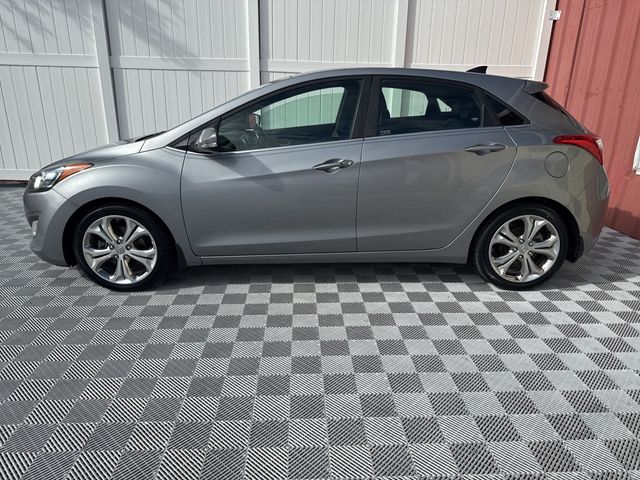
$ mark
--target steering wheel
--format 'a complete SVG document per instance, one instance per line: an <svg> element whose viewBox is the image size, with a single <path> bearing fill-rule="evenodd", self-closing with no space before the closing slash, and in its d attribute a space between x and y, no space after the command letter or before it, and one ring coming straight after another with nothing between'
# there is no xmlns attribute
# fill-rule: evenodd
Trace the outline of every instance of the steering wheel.
<svg viewBox="0 0 640 480"><path fill-rule="evenodd" d="M240 140L245 148L245 149L249 149L264 148L268 142L268 138L263 129L256 123L252 128L247 128L244 133L240 136Z"/></svg>

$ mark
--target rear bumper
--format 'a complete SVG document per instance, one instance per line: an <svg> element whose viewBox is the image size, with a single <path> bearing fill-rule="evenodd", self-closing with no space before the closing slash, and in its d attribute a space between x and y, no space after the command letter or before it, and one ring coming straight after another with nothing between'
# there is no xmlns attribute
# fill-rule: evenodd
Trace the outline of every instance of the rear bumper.
<svg viewBox="0 0 640 480"><path fill-rule="evenodd" d="M63 251L63 233L69 219L75 210L77 206L52 189L44 192L25 192L23 199L24 209L27 220L32 228L32 235L30 247L35 254L43 260L56 265L64 266L68 265Z"/></svg>
<svg viewBox="0 0 640 480"><path fill-rule="evenodd" d="M609 200L609 186L607 177L603 168L598 175L590 182L579 196L574 200L570 210L575 214L580 232L582 247L576 259L593 248L597 241L600 235L604 225L604 220L607 212Z"/></svg>

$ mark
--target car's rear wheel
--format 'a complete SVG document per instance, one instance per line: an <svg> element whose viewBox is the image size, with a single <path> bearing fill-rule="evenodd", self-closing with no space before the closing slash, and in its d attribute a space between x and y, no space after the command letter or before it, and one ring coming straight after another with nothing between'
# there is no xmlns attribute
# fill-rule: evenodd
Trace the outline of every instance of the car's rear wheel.
<svg viewBox="0 0 640 480"><path fill-rule="evenodd" d="M75 230L73 240L74 254L77 262L89 278L102 285L115 290L134 290L143 289L158 283L166 276L171 262L171 253L168 237L163 228L155 218L144 210L126 205L101 206L86 214L80 221Z"/></svg>
<svg viewBox="0 0 640 480"><path fill-rule="evenodd" d="M483 278L502 288L513 289L523 289L535 286L547 280L557 272L564 262L568 246L568 231L563 219L552 209L544 205L524 204L514 206L498 214L482 227L472 252L472 259L476 268Z"/></svg>

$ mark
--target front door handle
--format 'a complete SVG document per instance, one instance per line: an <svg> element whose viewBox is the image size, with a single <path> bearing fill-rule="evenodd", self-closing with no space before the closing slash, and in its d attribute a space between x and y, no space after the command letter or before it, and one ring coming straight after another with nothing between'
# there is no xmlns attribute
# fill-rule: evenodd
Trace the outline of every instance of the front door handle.
<svg viewBox="0 0 640 480"><path fill-rule="evenodd" d="M507 146L503 144L491 143L484 144L479 144L468 147L464 150L471 153L475 153L478 155L484 155L493 152L501 151L507 148Z"/></svg>
<svg viewBox="0 0 640 480"><path fill-rule="evenodd" d="M332 159L311 167L315 170L320 170L329 173L333 173L341 169L349 167L353 165L354 161L346 159Z"/></svg>

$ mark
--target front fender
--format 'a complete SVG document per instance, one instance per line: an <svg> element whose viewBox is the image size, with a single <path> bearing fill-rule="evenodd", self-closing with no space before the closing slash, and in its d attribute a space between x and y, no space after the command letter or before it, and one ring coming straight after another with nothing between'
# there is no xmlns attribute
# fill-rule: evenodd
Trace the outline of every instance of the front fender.
<svg viewBox="0 0 640 480"><path fill-rule="evenodd" d="M192 254L183 219L180 192L180 177L184 160L184 152L171 149L160 149L116 158L108 162L99 162L91 168L74 175L54 186L56 191L79 209L90 203L107 199L119 199L139 204L151 211L161 219L171 232L176 242L184 254L187 265L197 265L201 263L200 259Z"/></svg>

